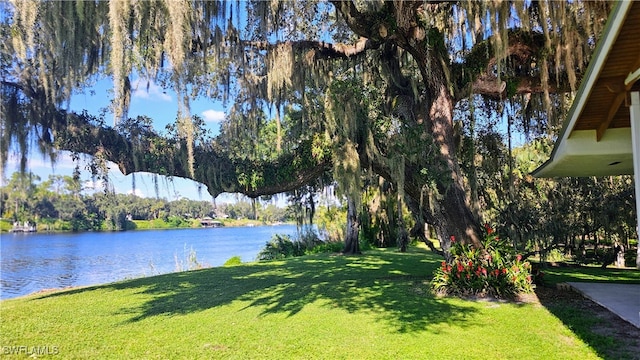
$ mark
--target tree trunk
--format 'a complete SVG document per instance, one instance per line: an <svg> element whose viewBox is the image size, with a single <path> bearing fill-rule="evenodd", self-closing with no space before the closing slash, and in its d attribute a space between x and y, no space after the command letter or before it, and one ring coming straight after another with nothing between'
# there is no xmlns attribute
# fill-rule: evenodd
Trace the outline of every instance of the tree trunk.
<svg viewBox="0 0 640 360"><path fill-rule="evenodd" d="M399 192L398 194L397 209L397 240L398 246L401 252L406 252L408 245L408 232L407 232L403 217L403 199Z"/></svg>
<svg viewBox="0 0 640 360"><path fill-rule="evenodd" d="M251 213L252 219L253 220L257 220L257 213L256 202L256 198L251 198L252 214Z"/></svg>
<svg viewBox="0 0 640 360"><path fill-rule="evenodd" d="M432 134L433 140L441 151L436 155L444 165L442 169L439 169L440 177L437 182L437 187L440 197L433 206L432 215L434 221L433 225L440 241L442 249L448 254L452 237L463 243L470 243L478 248L482 247L480 226L472 211L464 185L464 181L457 157L453 133L453 104L451 96L446 87L446 83L442 82L435 88L433 100L429 109L429 114L423 114L428 131ZM426 109L425 105L419 108Z"/></svg>
<svg viewBox="0 0 640 360"><path fill-rule="evenodd" d="M348 196L347 226L345 240L345 247L343 253L346 254L360 254L359 241L359 226L360 226L358 214L358 205L355 198L351 196Z"/></svg>

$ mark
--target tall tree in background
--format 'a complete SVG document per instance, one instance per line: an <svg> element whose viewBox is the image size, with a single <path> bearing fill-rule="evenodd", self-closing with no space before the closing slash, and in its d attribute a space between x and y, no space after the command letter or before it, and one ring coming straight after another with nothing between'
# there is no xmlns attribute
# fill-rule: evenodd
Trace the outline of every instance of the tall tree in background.
<svg viewBox="0 0 640 360"><path fill-rule="evenodd" d="M453 119L455 105L476 96L514 103L521 123L528 123L544 109L544 119L554 119L553 108L562 94L574 90L612 5L605 1L388 1L271 2L167 1L54 2L24 1L4 2L1 16L2 128L0 146L3 167L12 148L22 153L22 166L32 143L45 153L57 148L93 154L99 161L110 160L118 163L124 173L139 171L188 177L207 185L212 196L224 191L238 191L253 196L293 190L331 169L341 191L355 203L362 191L361 178L365 172L376 174L393 183L419 222L432 223L445 250L451 237L480 246L480 217L472 203L477 184L466 180L458 159L459 133ZM178 113L174 134L163 136L135 121L117 132L86 114L72 114L61 111L73 93L89 87L98 77L107 75L114 79L113 113L115 121L126 121L133 80L157 81L178 94ZM265 107L271 106L275 114L277 159L233 158L219 142L204 138L190 113L190 101L198 97L233 102L230 129L243 134L259 135ZM283 118L299 113L297 127L283 127ZM473 127L473 109L457 128Z"/></svg>

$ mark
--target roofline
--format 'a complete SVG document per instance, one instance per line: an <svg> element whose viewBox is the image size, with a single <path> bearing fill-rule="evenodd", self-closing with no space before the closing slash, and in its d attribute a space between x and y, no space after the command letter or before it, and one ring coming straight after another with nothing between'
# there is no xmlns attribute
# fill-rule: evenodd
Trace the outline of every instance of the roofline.
<svg viewBox="0 0 640 360"><path fill-rule="evenodd" d="M635 1L617 1L607 21L602 37L598 43L580 86L577 91L567 117L570 121L565 121L551 154L548 160L530 174L535 177L544 177L544 172L545 168L552 164L562 143L567 140L584 107L592 89L604 65L613 45L619 34L629 10Z"/></svg>

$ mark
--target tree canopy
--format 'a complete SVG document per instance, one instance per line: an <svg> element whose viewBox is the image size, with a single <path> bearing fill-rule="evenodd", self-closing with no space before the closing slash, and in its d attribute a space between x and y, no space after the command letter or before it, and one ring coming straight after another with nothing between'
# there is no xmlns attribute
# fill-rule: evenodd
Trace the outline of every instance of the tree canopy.
<svg viewBox="0 0 640 360"><path fill-rule="evenodd" d="M326 1L166 1L14 1L3 4L1 23L2 118L1 157L3 167L10 151L26 154L35 143L39 151L54 154L56 148L92 154L99 160L116 161L124 173L143 171L191 178L206 185L213 196L222 191L238 191L254 196L291 190L331 172L341 192L357 202L368 179L383 177L397 194L399 207L408 206L419 224L432 224L446 252L451 237L480 246L482 214L477 205L478 183L475 173L474 146L464 146L464 136L475 136L476 112L481 109L504 116L532 136L551 136L584 70L613 3L605 1ZM139 77L174 90L180 99L174 131L163 134L149 127L147 119L127 119L132 79ZM106 75L115 83L112 111L117 126L110 126L96 114L75 114L64 110L70 97ZM198 119L190 114L190 103L195 97L227 102L231 107L221 135L213 139L201 135ZM263 149L266 133L273 142L272 151Z"/></svg>

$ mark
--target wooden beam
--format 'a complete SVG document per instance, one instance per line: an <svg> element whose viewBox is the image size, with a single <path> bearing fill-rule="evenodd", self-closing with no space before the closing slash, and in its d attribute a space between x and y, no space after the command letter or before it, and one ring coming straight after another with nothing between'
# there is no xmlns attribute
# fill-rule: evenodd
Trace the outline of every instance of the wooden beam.
<svg viewBox="0 0 640 360"><path fill-rule="evenodd" d="M611 93L615 93L617 94L625 91L624 81L626 76L611 76L613 77L599 78L593 88L600 88L604 87Z"/></svg>
<svg viewBox="0 0 640 360"><path fill-rule="evenodd" d="M602 86L607 88L611 93L615 93L617 94L610 106L605 120L601 123L597 129L596 134L597 141L601 140L604 133L609 127L620 107L624 101L627 95L627 93L640 75L640 69L636 69L634 73L633 69L628 76L620 76L605 78L603 78L598 81L596 86ZM635 76L635 80L631 81L630 79Z"/></svg>
<svg viewBox="0 0 640 360"><path fill-rule="evenodd" d="M596 135L596 140L599 141L601 140L605 132L609 127L615 115L618 111L626 96L626 92L619 92L609 107L609 110L606 118L600 125L597 130Z"/></svg>

